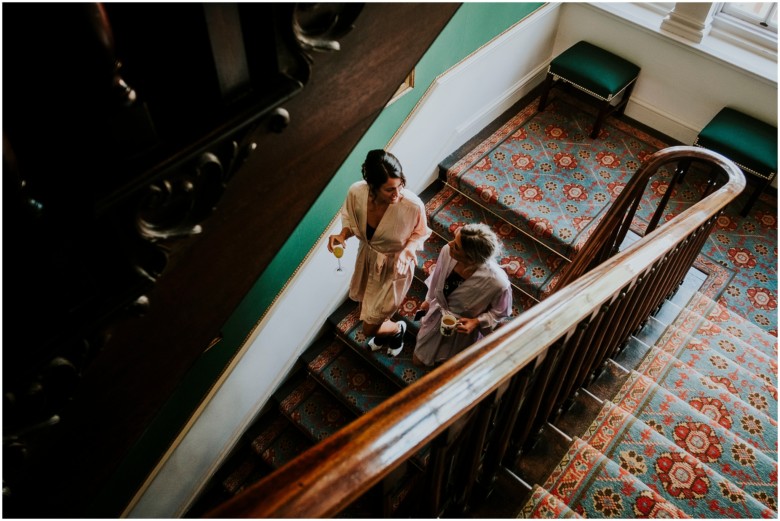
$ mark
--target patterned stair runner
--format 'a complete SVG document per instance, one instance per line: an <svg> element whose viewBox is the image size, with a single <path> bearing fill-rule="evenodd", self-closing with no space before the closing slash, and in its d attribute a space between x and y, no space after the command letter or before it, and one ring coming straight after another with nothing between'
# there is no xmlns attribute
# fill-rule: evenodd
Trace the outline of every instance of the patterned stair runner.
<svg viewBox="0 0 780 521"><path fill-rule="evenodd" d="M685 513L657 493L640 479L633 476L626 468L604 456L601 452L579 438L574 438L572 445L557 467L545 482L543 488L561 501L580 517L623 518L686 518ZM524 516L529 518L536 509L532 503L534 497L523 509ZM583 483L595 492L591 494L583 494Z"/></svg>
<svg viewBox="0 0 780 521"><path fill-rule="evenodd" d="M754 446L770 454L777 454L777 421L747 403L737 398L729 391L712 383L710 379L675 358L656 349L655 356L638 368L638 372L649 377L658 385L664 388L725 427L737 430L741 437L751 442Z"/></svg>
<svg viewBox="0 0 780 521"><path fill-rule="evenodd" d="M622 388L611 401L667 438L674 441L677 445L702 462L769 507L774 509L775 505L769 504L769 499L775 495L777 468L776 457L763 453L763 446L753 446L751 439L740 436L739 426L732 425L728 428L722 423L713 419L639 373L632 372Z"/></svg>
<svg viewBox="0 0 780 521"><path fill-rule="evenodd" d="M726 477L682 448L676 443L657 431L655 426L646 423L610 402L606 402L603 409L582 437L589 445L611 459L691 517L706 518L777 518L777 513L744 491ZM593 488L588 491L589 496L596 496L599 489Z"/></svg>
<svg viewBox="0 0 780 521"><path fill-rule="evenodd" d="M620 192L629 178L647 156L668 144L634 129L629 133L625 132L620 122L607 126L597 142L588 138L585 123L591 116L582 111L585 106L575 100L556 98L545 112L537 113L533 102L446 171L446 182L473 200L478 201L490 211L531 235L565 257L569 257L581 248L608 206Z"/></svg>
<svg viewBox="0 0 780 521"><path fill-rule="evenodd" d="M772 372L777 374L777 360L778 354L776 337L717 302L704 295L699 294L694 297L698 305L689 307L679 318L676 325L677 329L695 336L702 336L704 341L711 345L718 345L722 342L733 345L733 349L728 345L724 347L729 353L740 353L747 348L750 352L745 355L756 358L756 362L763 358L766 363L773 364ZM703 310L706 316L698 311Z"/></svg>
<svg viewBox="0 0 780 521"><path fill-rule="evenodd" d="M519 517L534 519L560 519L583 518L572 510L562 501L542 487L535 485L532 491L531 496L528 502L524 507Z"/></svg>
<svg viewBox="0 0 780 521"><path fill-rule="evenodd" d="M359 415L369 411L397 391L399 387L389 380L376 373L371 366L355 353L339 339L334 339L328 342L320 351L307 351L302 358L308 362L309 372L336 396L338 396Z"/></svg>
<svg viewBox="0 0 780 521"><path fill-rule="evenodd" d="M284 397L280 402L279 407L283 414L315 441L319 441L333 434L356 417L350 410L338 401L317 383L315 379L308 377L291 390L283 389Z"/></svg>

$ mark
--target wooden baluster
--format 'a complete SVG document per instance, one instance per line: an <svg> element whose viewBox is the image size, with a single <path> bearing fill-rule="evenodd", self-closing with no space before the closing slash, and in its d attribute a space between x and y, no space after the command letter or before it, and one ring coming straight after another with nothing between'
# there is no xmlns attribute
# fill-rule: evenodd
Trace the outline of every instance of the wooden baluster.
<svg viewBox="0 0 780 521"><path fill-rule="evenodd" d="M478 477L479 469L483 459L484 450L491 418L494 414L500 401L495 390L490 396L480 402L472 425L471 434L461 443L461 447L465 449L466 467L464 472L460 473L464 480L460 496L456 501L460 514L466 515L470 509L470 502L473 489Z"/></svg>
<svg viewBox="0 0 780 521"><path fill-rule="evenodd" d="M571 405L572 399L572 395L577 388L576 383L579 375L583 369L588 352L589 346L592 345L593 339L604 316L604 309L602 306L591 320L581 322L577 328L583 328L581 337L577 344L577 348L572 357L573 363L566 377L562 379L564 387L560 394L563 398L560 408L560 412L566 409Z"/></svg>
<svg viewBox="0 0 780 521"><path fill-rule="evenodd" d="M621 320L624 316L627 291L624 288L618 295L611 304L608 316L595 344L598 348L589 370L585 373L586 377L582 385L587 387L593 382L598 371L602 366L609 355L617 346L620 342L620 334L618 333L622 326Z"/></svg>
<svg viewBox="0 0 780 521"><path fill-rule="evenodd" d="M679 162L671 180L658 205L646 229L645 234L646 235L653 231L657 226L665 210L672 193L677 185L680 183L687 170L687 166L683 168L683 162ZM686 163L690 166L690 161Z"/></svg>
<svg viewBox="0 0 780 521"><path fill-rule="evenodd" d="M569 388L567 395L567 408L573 399L572 395L575 390L581 387L592 370L599 350L599 341L603 336L605 329L609 327L612 310L611 311L612 302L607 302L600 307L598 317L587 338L587 343L581 348L579 352L584 354L579 369L575 374L576 376L568 382Z"/></svg>
<svg viewBox="0 0 780 521"><path fill-rule="evenodd" d="M564 343L562 359L561 363L556 375L545 394L540 415L547 419L552 419L560 414L562 402L569 396L561 393L564 383L570 379L572 371L571 369L572 361L577 358L576 354L578 350L579 343L588 327L588 322L581 322L568 336Z"/></svg>
<svg viewBox="0 0 780 521"><path fill-rule="evenodd" d="M528 438L531 432L537 432L546 420L539 413L540 407L556 365L557 359L563 345L563 341L559 340L549 347L534 380L529 396L523 406L522 416L527 420L517 426L516 431L513 435L513 444L517 449L514 456L517 456L532 444L533 440Z"/></svg>
<svg viewBox="0 0 780 521"><path fill-rule="evenodd" d="M488 448L483 461L483 469L480 479L480 483L482 491L481 497L486 498L490 495L493 485L496 481L499 469L510 445L512 433L514 429L523 399L526 395L526 391L533 371L532 366L528 365L512 378L508 389L505 395L498 413L498 422L495 439Z"/></svg>

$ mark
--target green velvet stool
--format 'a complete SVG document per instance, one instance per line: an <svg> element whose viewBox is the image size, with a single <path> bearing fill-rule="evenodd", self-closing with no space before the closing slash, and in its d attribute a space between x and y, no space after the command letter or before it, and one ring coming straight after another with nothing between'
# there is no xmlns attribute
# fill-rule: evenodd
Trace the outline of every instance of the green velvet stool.
<svg viewBox="0 0 780 521"><path fill-rule="evenodd" d="M605 118L613 112L623 113L627 104L639 73L640 67L612 53L585 41L580 41L560 54L550 63L540 99L539 111L544 111L551 88L559 84L569 84L600 100L599 111L590 137L596 139ZM623 93L622 97L614 106L612 101Z"/></svg>
<svg viewBox="0 0 780 521"><path fill-rule="evenodd" d="M701 131L693 145L709 149L725 156L738 165L744 172L760 179L761 183L753 192L741 212L745 217L760 195L770 184L776 175L778 159L778 129L773 126L729 107L722 109Z"/></svg>

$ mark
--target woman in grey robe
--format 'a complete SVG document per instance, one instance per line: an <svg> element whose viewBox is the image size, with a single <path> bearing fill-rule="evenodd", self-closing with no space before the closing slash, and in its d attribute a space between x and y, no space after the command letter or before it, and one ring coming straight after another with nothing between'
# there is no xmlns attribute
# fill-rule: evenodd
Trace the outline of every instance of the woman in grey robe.
<svg viewBox="0 0 780 521"><path fill-rule="evenodd" d="M433 271L426 281L428 290L425 302L421 305L421 309L427 311L422 320L414 352L414 363L430 366L452 357L495 329L503 320L510 316L512 307L512 291L508 276L494 259L500 248L500 242L493 231L485 224L468 224L458 230L453 240L442 248ZM454 335L445 336L440 333L440 322L444 311L459 317Z"/></svg>

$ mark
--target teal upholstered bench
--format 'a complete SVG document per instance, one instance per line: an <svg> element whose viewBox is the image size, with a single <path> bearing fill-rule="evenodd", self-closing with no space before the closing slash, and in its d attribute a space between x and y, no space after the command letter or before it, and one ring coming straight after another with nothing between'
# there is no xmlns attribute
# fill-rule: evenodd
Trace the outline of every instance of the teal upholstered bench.
<svg viewBox="0 0 780 521"><path fill-rule="evenodd" d="M590 138L597 138L605 117L615 111L622 114L627 104L639 73L640 67L612 53L582 40L560 54L550 63L540 99L539 111L543 111L546 105L549 93L553 87L560 83L569 84L587 93L601 101L599 111ZM624 94L614 106L612 101Z"/></svg>
<svg viewBox="0 0 780 521"><path fill-rule="evenodd" d="M746 173L758 177L762 183L754 190L741 212L744 217L761 193L765 190L776 176L778 157L778 129L773 126L729 107L722 109L700 132L694 144L717 152L732 160Z"/></svg>

